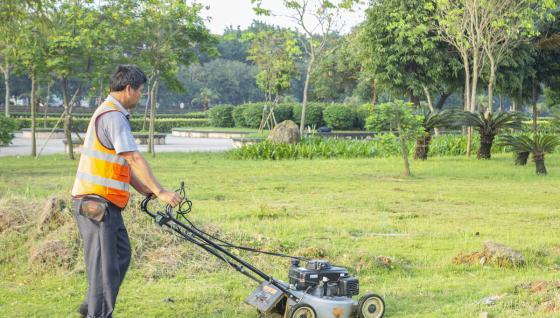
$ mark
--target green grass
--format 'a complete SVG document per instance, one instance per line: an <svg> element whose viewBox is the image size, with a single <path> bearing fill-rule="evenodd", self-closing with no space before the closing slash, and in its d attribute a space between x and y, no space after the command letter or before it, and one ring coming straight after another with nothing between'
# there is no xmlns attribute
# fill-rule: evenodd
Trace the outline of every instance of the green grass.
<svg viewBox="0 0 560 318"><path fill-rule="evenodd" d="M489 161L452 157L432 158L426 162L412 162L412 178L401 178L402 162L397 158L337 160L261 161L228 160L224 154L159 154L156 159L150 159L153 169L164 185L174 187L185 179L194 207L191 217L197 224L216 226L221 235L235 242L288 253L309 255L317 247L334 263L357 267L362 292L373 291L385 297L387 304L387 317L478 317L480 312L487 311L491 317L560 317L558 313L547 313L542 310L543 294L515 293L515 286L529 281L558 279L560 267L560 224L558 199L560 195L560 155L547 156L548 177L535 176L533 165L516 168L510 155L498 155ZM256 317L254 309L244 304L243 299L256 287L252 282L190 246L185 246L184 260L180 266L160 275L162 269L149 267L143 253L165 244L184 247L157 228L137 209L137 196L125 213L134 251L132 266L119 295L116 317ZM82 257L79 253L71 269L35 270L30 266L29 253L39 241L63 232L38 235L34 225L18 231L12 230L0 234L0 309L2 317L71 317L85 290L85 274L79 270ZM53 196L66 197L73 181L77 162L70 162L62 156L46 156L38 159L9 157L0 158L0 213L20 209L13 204L20 202L30 216L37 217L46 198ZM527 258L528 266L517 269L475 265L453 265L452 260L458 253L479 250L487 239L508 245L522 252ZM275 277L287 279L288 260L241 254ZM506 294L494 307L477 304L483 297ZM393 268L386 268L374 262L377 256L389 256L395 260ZM75 232L63 237L70 242L75 239ZM175 302L164 302L171 297Z"/></svg>

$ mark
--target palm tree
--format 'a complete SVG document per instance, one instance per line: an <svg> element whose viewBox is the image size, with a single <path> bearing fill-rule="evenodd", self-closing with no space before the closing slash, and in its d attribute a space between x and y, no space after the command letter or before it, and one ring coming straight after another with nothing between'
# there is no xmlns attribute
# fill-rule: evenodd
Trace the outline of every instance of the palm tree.
<svg viewBox="0 0 560 318"><path fill-rule="evenodd" d="M528 152L532 153L533 160L535 163L536 173L540 175L547 175L547 170L545 164L545 154L553 152L556 147L560 145L560 138L556 136L536 133L531 136L524 135L511 139L512 143L510 145L513 151L517 153Z"/></svg>
<svg viewBox="0 0 560 318"><path fill-rule="evenodd" d="M194 103L202 104L203 110L204 112L208 111L211 102L220 98L220 95L212 90L206 87L202 87L204 88L201 88L198 94L191 102Z"/></svg>
<svg viewBox="0 0 560 318"><path fill-rule="evenodd" d="M440 112L429 111L424 113L422 120L422 125L424 132L416 141L416 148L414 158L415 159L427 160L428 157L429 147L433 134L434 130L437 128L450 127L456 120L456 112L449 110L445 110Z"/></svg>
<svg viewBox="0 0 560 318"><path fill-rule="evenodd" d="M491 150L494 139L502 129L521 129L523 117L520 113L514 112L498 112L494 113L486 112L463 112L462 121L464 125L476 128L480 134L480 147L477 154L478 159L491 159Z"/></svg>
<svg viewBox="0 0 560 318"><path fill-rule="evenodd" d="M506 135L501 137L501 140L500 144L504 146L509 147L515 154L515 165L526 166L530 152L523 148L516 146L523 142L523 138L526 136L518 136Z"/></svg>

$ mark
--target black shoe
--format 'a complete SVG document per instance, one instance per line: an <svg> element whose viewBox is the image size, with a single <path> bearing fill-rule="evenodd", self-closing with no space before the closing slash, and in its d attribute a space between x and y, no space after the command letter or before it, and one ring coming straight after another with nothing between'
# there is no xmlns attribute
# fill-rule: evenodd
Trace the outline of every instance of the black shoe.
<svg viewBox="0 0 560 318"><path fill-rule="evenodd" d="M83 318L87 317L88 313L88 304L85 302L81 303L78 309L78 312L82 317Z"/></svg>

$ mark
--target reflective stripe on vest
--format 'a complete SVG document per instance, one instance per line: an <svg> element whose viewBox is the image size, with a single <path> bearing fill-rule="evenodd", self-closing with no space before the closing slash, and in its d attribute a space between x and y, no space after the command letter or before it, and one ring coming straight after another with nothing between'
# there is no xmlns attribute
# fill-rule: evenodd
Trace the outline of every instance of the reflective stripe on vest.
<svg viewBox="0 0 560 318"><path fill-rule="evenodd" d="M124 157L117 154L115 150L106 148L99 140L97 136L96 125L97 118L103 114L112 111L119 111L116 105L110 102L106 101L97 108L90 121L86 134L81 152L81 156L76 177L72 191L73 196L93 194L103 197L114 204L119 207L124 208L128 202L129 196L130 172L130 168Z"/></svg>

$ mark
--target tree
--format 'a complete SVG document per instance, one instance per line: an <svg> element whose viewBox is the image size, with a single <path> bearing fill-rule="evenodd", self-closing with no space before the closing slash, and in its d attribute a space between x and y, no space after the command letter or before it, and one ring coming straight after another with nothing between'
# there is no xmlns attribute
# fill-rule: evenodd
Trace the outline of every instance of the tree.
<svg viewBox="0 0 560 318"><path fill-rule="evenodd" d="M48 66L52 71L54 77L58 80L63 99L64 113L64 130L70 159L74 160L72 140L72 111L74 106L78 101L84 88L84 84L91 83L96 83L99 76L107 76L107 65L112 64L113 59L119 52L118 46L111 46L117 39L118 22L111 16L107 16L106 8L97 8L90 1L73 1L71 2L64 2L54 7L49 17L52 27L48 38L49 46ZM73 80L73 87L68 83Z"/></svg>
<svg viewBox="0 0 560 318"><path fill-rule="evenodd" d="M443 111L439 112L428 111L421 115L421 125L423 129L423 134L416 139L416 148L414 158L415 159L427 160L429 151L429 146L433 136L435 129L439 128L448 127L452 125L456 122L456 115L454 111L448 110Z"/></svg>
<svg viewBox="0 0 560 318"><path fill-rule="evenodd" d="M499 112L495 113L485 112L478 112L474 113L470 112L464 112L462 120L465 125L471 127L478 129L480 136L480 147L477 154L478 159L491 159L491 151L494 139L499 133L505 129L521 129L523 116L519 113L515 112Z"/></svg>
<svg viewBox="0 0 560 318"><path fill-rule="evenodd" d="M398 100L392 102L380 104L374 108L373 113L366 121L366 126L368 130L375 131L382 131L388 127L391 131L396 130L400 145L404 168L403 176L411 176L409 157L408 140L415 139L423 133L420 121L413 112L413 104Z"/></svg>
<svg viewBox="0 0 560 318"><path fill-rule="evenodd" d="M334 33L335 35L342 27L341 12L351 10L356 0L350 0L282 0L284 7L288 9L290 13L287 17L297 24L304 34L304 40L301 44L304 50L306 61L305 83L303 92L300 128L300 134L303 134L305 127L305 114L308 101L308 96L310 80L313 69L316 63L323 58L327 48L327 43ZM259 14L270 15L271 12L262 7L262 0L251 0L256 6L255 11Z"/></svg>
<svg viewBox="0 0 560 318"><path fill-rule="evenodd" d="M536 24L534 22L542 19L546 11L555 7L554 1L531 0L488 0L480 2L480 6L479 13L482 19L487 19L489 22L483 25L486 26L477 30L480 34L483 49L489 62L490 76L488 83L488 111L492 113L493 107L493 90L496 80L496 71L508 51L514 48L523 41L537 34Z"/></svg>
<svg viewBox="0 0 560 318"><path fill-rule="evenodd" d="M22 30L24 18L27 14L26 9L28 8L25 2L14 0L8 0L0 2L0 70L4 78L5 97L4 102L5 114L6 118L10 116L10 81L12 72L17 55L17 51L15 44L18 37L18 33Z"/></svg>
<svg viewBox="0 0 560 318"><path fill-rule="evenodd" d="M209 32L199 14L202 6L198 4L188 5L185 1L177 0L166 1L162 0L141 0L139 7L138 18L132 28L139 31L135 39L136 43L134 47L139 50L138 56L149 69L151 87L149 87L151 108L150 117L150 126L149 151L155 156L153 139L156 111L156 106L158 99L157 93L161 79L172 89L181 90L182 86L178 80L177 75L180 65L187 66L197 60L197 52L215 53L214 46L216 40Z"/></svg>
<svg viewBox="0 0 560 318"><path fill-rule="evenodd" d="M532 136L524 135L513 138L508 138L507 143L515 153L520 154L531 153L535 164L536 173L539 175L547 175L547 170L545 164L545 154L554 152L554 149L560 145L560 138L557 136L534 133Z"/></svg>
<svg viewBox="0 0 560 318"><path fill-rule="evenodd" d="M436 83L441 81L443 74L450 73L447 66L454 57L442 43L437 34L431 28L434 12L434 5L433 0L416 0L412 1L398 0L385 0L372 3L367 10L367 19L361 26L360 38L361 48L369 70L375 75L379 85L398 96L405 96L418 108L420 104L420 95L426 95L430 101L430 87L435 87Z"/></svg>
<svg viewBox="0 0 560 318"><path fill-rule="evenodd" d="M31 156L36 156L36 116L37 98L36 93L37 83L40 76L46 74L48 70L46 65L48 50L47 38L50 30L50 23L46 17L45 12L52 8L45 6L49 3L33 2L29 3L23 2L22 12L19 31L14 43L15 50L18 52L16 63L19 71L28 76L31 80L31 133L32 137L31 152Z"/></svg>
<svg viewBox="0 0 560 318"><path fill-rule="evenodd" d="M204 88L201 88L197 96L192 101L193 105L197 103L202 104L202 110L206 112L207 111L209 110L211 102L216 100L219 98L219 94L212 90L212 89L206 87L202 87Z"/></svg>
<svg viewBox="0 0 560 318"><path fill-rule="evenodd" d="M281 32L263 31L257 34L253 34L250 39L251 43L248 59L254 62L259 70L256 77L257 86L265 93L265 100L269 103L278 98L278 95L288 89L291 85L291 79L296 74L295 59L298 58L301 52L296 44L296 40L294 34L288 31Z"/></svg>

